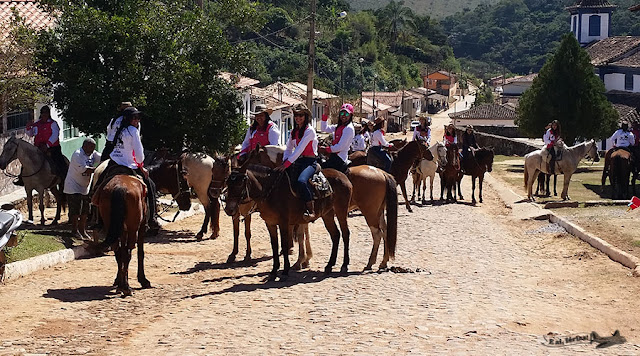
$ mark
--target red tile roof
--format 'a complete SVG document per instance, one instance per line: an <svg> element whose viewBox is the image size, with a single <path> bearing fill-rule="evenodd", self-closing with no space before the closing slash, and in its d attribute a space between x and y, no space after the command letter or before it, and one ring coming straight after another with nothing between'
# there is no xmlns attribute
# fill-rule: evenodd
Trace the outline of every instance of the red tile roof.
<svg viewBox="0 0 640 356"><path fill-rule="evenodd" d="M515 120L517 117L517 113L513 110L511 106L492 104L487 104L474 107L468 110L463 111L453 114L449 114L449 117L453 119L470 119L511 120Z"/></svg>
<svg viewBox="0 0 640 356"><path fill-rule="evenodd" d="M17 10L19 16L23 18L26 24L34 29L39 30L51 28L54 24L54 20L52 16L39 7L37 1L17 0L0 0L0 41L4 41L9 35L10 24L13 18L13 9Z"/></svg>
<svg viewBox="0 0 640 356"><path fill-rule="evenodd" d="M591 57L591 63L595 66L599 66L608 64L629 55L629 52L640 50L640 37L634 36L614 36L616 37L611 37L598 41L596 41L584 48Z"/></svg>

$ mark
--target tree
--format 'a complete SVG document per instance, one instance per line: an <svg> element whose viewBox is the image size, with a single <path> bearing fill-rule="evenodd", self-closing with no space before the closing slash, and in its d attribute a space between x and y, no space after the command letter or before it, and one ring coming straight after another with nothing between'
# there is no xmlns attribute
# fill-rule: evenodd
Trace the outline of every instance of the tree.
<svg viewBox="0 0 640 356"><path fill-rule="evenodd" d="M9 112L20 109L31 108L37 101L45 101L48 87L46 79L38 74L35 64L36 34L34 30L25 25L24 20L14 11L12 20L9 26L8 36L0 47L0 115L3 119L3 123L7 124L4 119ZM2 131L6 131L7 127L1 127Z"/></svg>
<svg viewBox="0 0 640 356"><path fill-rule="evenodd" d="M576 138L602 138L611 134L615 127L618 119L618 114L604 96L605 90L603 82L596 76L588 54L579 45L574 35L570 33L564 36L558 50L545 64L534 81L532 87L523 94L520 101L516 123L523 132L533 137L541 137L544 127L553 120L558 120L562 126L562 136L567 144L573 144Z"/></svg>
<svg viewBox="0 0 640 356"><path fill-rule="evenodd" d="M387 6L380 10L380 19L384 24L382 28L383 33L390 39L391 50L395 53L398 40L401 36L406 35L405 31L409 29L409 23L412 13L410 8L404 6L404 1L397 1L392 0Z"/></svg>
<svg viewBox="0 0 640 356"><path fill-rule="evenodd" d="M476 97L474 102L472 106L473 107L486 104L493 104L494 102L494 98L492 90L490 86L486 85L482 85L477 91Z"/></svg>
<svg viewBox="0 0 640 356"><path fill-rule="evenodd" d="M217 19L207 16L189 0L151 2L142 0L111 1L93 0L78 5L74 2L55 1L50 5L59 10L58 26L41 36L41 49L38 56L43 73L54 83L54 100L66 120L84 132L91 134L101 134L120 101L130 101L145 113L142 133L145 144L150 148L165 147L176 150L186 147L196 150L224 150L240 142L244 124L240 113L241 102L234 88L218 76L221 69L241 72L248 61L242 45L230 46Z"/></svg>

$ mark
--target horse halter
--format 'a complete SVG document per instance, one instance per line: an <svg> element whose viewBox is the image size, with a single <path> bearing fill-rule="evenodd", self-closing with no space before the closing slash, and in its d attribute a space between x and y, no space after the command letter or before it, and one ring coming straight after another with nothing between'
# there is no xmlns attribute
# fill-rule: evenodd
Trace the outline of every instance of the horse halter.
<svg viewBox="0 0 640 356"><path fill-rule="evenodd" d="M242 192L240 196L240 204L250 203L249 195L248 176L245 172L244 174L237 171L232 171L230 175L226 178L227 192L228 195L229 191L228 187L235 186L240 184L244 185L243 186ZM223 180L223 185L225 182ZM210 185L210 190L212 189Z"/></svg>

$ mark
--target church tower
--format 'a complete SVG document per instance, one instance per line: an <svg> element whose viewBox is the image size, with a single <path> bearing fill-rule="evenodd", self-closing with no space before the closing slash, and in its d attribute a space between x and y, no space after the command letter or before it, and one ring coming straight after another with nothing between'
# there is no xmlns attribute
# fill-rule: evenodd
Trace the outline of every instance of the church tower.
<svg viewBox="0 0 640 356"><path fill-rule="evenodd" d="M601 40L609 37L611 13L618 6L610 4L607 0L578 0L575 4L566 8L571 13L571 30L575 35L582 47L594 41Z"/></svg>

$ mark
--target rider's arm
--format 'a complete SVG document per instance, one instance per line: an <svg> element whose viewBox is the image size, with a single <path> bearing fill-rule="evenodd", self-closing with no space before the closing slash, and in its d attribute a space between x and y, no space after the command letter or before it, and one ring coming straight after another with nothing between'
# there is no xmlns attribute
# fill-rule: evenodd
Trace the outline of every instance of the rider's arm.
<svg viewBox="0 0 640 356"><path fill-rule="evenodd" d="M374 141L378 141L380 144L380 146L388 147L391 145L385 140L384 136L380 130L378 130L373 133L374 139Z"/></svg>
<svg viewBox="0 0 640 356"><path fill-rule="evenodd" d="M342 135L338 143L329 147L330 151L335 153L338 152L348 151L348 150L352 143L355 136L355 131L352 125L348 125L342 130Z"/></svg>
<svg viewBox="0 0 640 356"><path fill-rule="evenodd" d="M287 161L288 157L290 157L295 149L294 139L293 139L291 135L290 136L286 144L286 148L283 154L283 162Z"/></svg>
<svg viewBox="0 0 640 356"><path fill-rule="evenodd" d="M251 133L251 129L249 128L242 143L241 150L238 156L244 155L245 154L249 151L250 145Z"/></svg>
<svg viewBox="0 0 640 356"><path fill-rule="evenodd" d="M56 121L54 120L51 126L51 135L47 142L47 147L52 147L55 142L59 140L59 134L60 130L58 125Z"/></svg>
<svg viewBox="0 0 640 356"><path fill-rule="evenodd" d="M140 135L136 133L135 133L131 135L132 137L132 143L134 155L134 160L138 166L138 167L142 167L143 166L143 162L145 158L144 154L144 150L140 139ZM136 132L138 130L132 127L130 127L127 130L135 129Z"/></svg>
<svg viewBox="0 0 640 356"><path fill-rule="evenodd" d="M270 128L268 136L269 140L270 145L279 145L280 136L280 132L276 125L272 124Z"/></svg>
<svg viewBox="0 0 640 356"><path fill-rule="evenodd" d="M284 162L285 167L288 167L295 162L305 149L308 144L311 143L316 136L314 130L308 126L305 130L302 138L297 146L293 152Z"/></svg>
<svg viewBox="0 0 640 356"><path fill-rule="evenodd" d="M430 145L431 135L431 130L429 127L427 130L427 136L426 141L427 145Z"/></svg>
<svg viewBox="0 0 640 356"><path fill-rule="evenodd" d="M547 130L544 135L543 137L543 141L545 145L548 145L552 143L550 138L551 132L550 134L550 130Z"/></svg>
<svg viewBox="0 0 640 356"><path fill-rule="evenodd" d="M612 142L614 147L616 146L618 135L618 131L616 131L610 138L610 139Z"/></svg>
<svg viewBox="0 0 640 356"><path fill-rule="evenodd" d="M321 127L321 131L328 133L332 133L335 132L337 125L329 125L328 122L328 115L324 114L325 115L322 115Z"/></svg>
<svg viewBox="0 0 640 356"><path fill-rule="evenodd" d="M420 135L418 128L416 128L418 127L414 128L413 137L413 141L415 141L419 139Z"/></svg>

